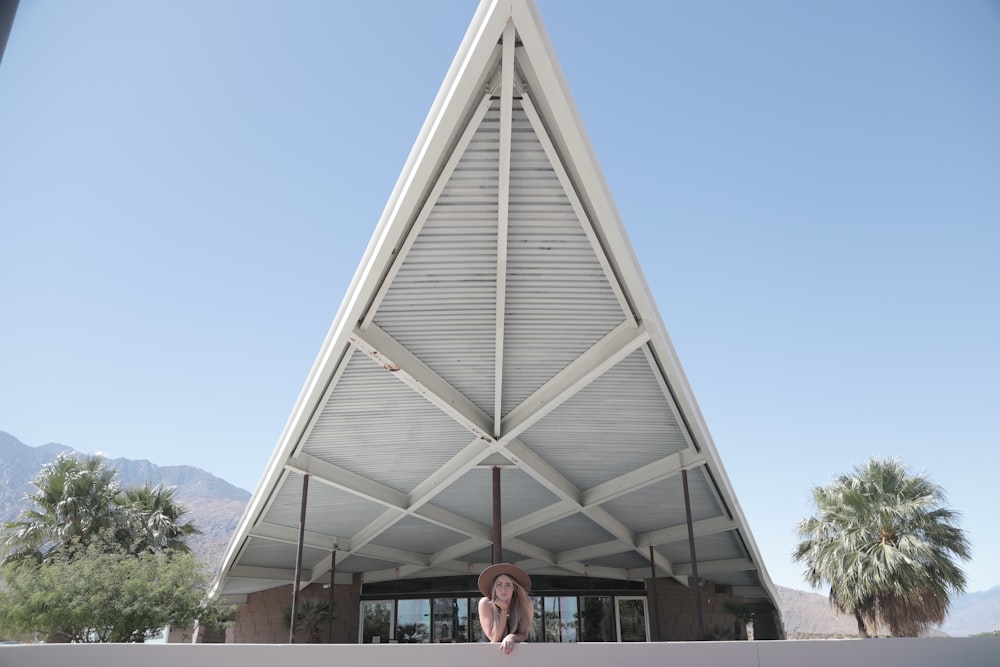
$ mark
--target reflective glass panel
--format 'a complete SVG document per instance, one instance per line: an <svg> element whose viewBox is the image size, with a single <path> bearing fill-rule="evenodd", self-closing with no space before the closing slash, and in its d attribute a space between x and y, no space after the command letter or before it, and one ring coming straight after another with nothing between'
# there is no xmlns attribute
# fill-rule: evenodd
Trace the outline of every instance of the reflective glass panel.
<svg viewBox="0 0 1000 667"><path fill-rule="evenodd" d="M578 641L591 642L612 642L616 640L614 607L610 596L581 596L581 607L579 612L580 630Z"/></svg>
<svg viewBox="0 0 1000 667"><path fill-rule="evenodd" d="M414 600L398 600L397 605L397 620L395 638L399 643L429 643L431 627L431 607L429 599L418 599Z"/></svg>
<svg viewBox="0 0 1000 667"><path fill-rule="evenodd" d="M390 639L390 628L393 605L392 601L363 601L362 606L362 643L366 644L375 643L388 643Z"/></svg>
<svg viewBox="0 0 1000 667"><path fill-rule="evenodd" d="M438 643L468 642L468 626L469 620L468 609L469 603L468 598L435 598L432 602L433 615L432 624L432 642Z"/></svg>
<svg viewBox="0 0 1000 667"><path fill-rule="evenodd" d="M645 598L618 598L619 625L620 631L620 642L644 642L648 640L647 634Z"/></svg>

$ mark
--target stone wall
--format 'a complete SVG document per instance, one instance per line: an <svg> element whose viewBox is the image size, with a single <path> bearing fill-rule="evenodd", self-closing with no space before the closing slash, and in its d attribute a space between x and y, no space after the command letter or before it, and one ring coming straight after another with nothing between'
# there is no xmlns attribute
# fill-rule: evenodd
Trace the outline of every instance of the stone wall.
<svg viewBox="0 0 1000 667"><path fill-rule="evenodd" d="M285 610L292 607L292 585L287 585L247 595L247 603L238 606L234 622L226 636L228 643L282 644L289 642L289 628L285 620ZM333 643L357 643L359 634L360 580L357 576L352 584L336 584L334 588L334 602ZM329 599L329 590L321 584L311 584L301 591L300 600L308 598ZM300 633L296 635L296 643L305 643L309 639Z"/></svg>
<svg viewBox="0 0 1000 667"><path fill-rule="evenodd" d="M648 609L651 641L695 641L699 639L696 595L700 597L705 639L714 640L738 640L747 638L746 631L726 609L726 602L743 604L743 598L732 594L730 587L709 582L697 589L684 586L675 580L658 578L655 583L655 597L653 593L653 582L648 578L645 583L648 594ZM755 639L777 639L773 616L766 613L754 623ZM659 626L657 627L657 613L659 618Z"/></svg>

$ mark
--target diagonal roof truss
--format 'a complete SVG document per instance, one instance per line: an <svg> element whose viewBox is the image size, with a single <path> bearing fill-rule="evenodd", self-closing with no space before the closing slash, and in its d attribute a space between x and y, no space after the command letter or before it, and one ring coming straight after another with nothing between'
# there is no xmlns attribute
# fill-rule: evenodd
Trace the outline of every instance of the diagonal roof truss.
<svg viewBox="0 0 1000 667"><path fill-rule="evenodd" d="M687 477L699 576L730 586L750 602L776 608L777 597L646 284L533 2L525 0L484 0L477 10L265 473L226 554L216 593L229 598L293 582L304 474L310 477L303 541L304 584L329 577L332 550L338 576L362 575L364 581L478 572L490 559L492 524L491 465L502 466L504 557L532 572L639 579L649 576L651 556L658 574L686 583L692 572L682 477Z"/></svg>

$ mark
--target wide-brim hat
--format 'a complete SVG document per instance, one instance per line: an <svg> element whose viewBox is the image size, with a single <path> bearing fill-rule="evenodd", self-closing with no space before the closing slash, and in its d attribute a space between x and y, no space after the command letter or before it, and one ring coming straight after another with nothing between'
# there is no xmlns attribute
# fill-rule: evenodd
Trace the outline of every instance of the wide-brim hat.
<svg viewBox="0 0 1000 667"><path fill-rule="evenodd" d="M490 566L483 570L478 579L478 588L485 598L492 598L492 590L494 581L498 576L506 574L513 579L527 591L531 590L531 578L526 572L514 564L508 563L498 563Z"/></svg>

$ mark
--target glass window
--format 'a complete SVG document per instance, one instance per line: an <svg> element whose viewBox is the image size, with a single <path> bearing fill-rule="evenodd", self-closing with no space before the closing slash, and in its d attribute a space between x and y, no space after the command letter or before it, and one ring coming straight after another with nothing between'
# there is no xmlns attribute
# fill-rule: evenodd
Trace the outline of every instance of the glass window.
<svg viewBox="0 0 1000 667"><path fill-rule="evenodd" d="M365 644L376 643L387 643L392 639L391 630L391 622L393 615L393 601L364 601L361 605L361 642Z"/></svg>
<svg viewBox="0 0 1000 667"><path fill-rule="evenodd" d="M581 596L580 631L579 641L592 642L615 642L615 616L612 598L608 596Z"/></svg>
<svg viewBox="0 0 1000 667"><path fill-rule="evenodd" d="M468 612L469 604L468 598L435 598L432 602L433 615L432 624L432 642L439 643L467 642L469 634L469 616Z"/></svg>
<svg viewBox="0 0 1000 667"><path fill-rule="evenodd" d="M475 642L486 641L485 636L483 632L479 621L478 608L478 603L480 598L469 598L469 637L468 641Z"/></svg>
<svg viewBox="0 0 1000 667"><path fill-rule="evenodd" d="M619 633L619 642L648 642L648 631L645 598L617 598L617 605Z"/></svg>
<svg viewBox="0 0 1000 667"><path fill-rule="evenodd" d="M540 596L536 596L532 598L534 609L533 635L532 640L538 642L542 642L546 641L545 637L544 618L544 599Z"/></svg>
<svg viewBox="0 0 1000 667"><path fill-rule="evenodd" d="M543 622L544 632L543 637L545 642L577 642L578 619L577 598L573 597L543 597Z"/></svg>
<svg viewBox="0 0 1000 667"><path fill-rule="evenodd" d="M430 615L431 608L429 599L416 599L414 600L398 600L397 605L397 617L395 638L398 643L430 643Z"/></svg>

